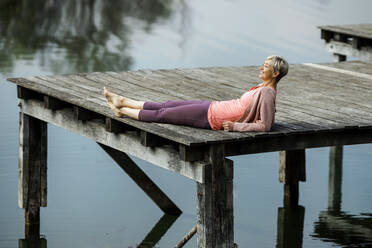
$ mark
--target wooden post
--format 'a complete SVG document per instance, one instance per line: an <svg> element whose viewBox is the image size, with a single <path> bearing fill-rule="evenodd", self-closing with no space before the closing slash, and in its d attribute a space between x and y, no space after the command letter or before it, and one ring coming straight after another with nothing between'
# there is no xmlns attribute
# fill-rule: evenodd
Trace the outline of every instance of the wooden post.
<svg viewBox="0 0 372 248"><path fill-rule="evenodd" d="M233 202L233 162L225 158L224 145L212 145L209 149L209 160L210 164L206 166L204 183L197 183L198 212L197 227L197 232L198 236L197 241L199 248L230 248L234 247L234 241Z"/></svg>
<svg viewBox="0 0 372 248"><path fill-rule="evenodd" d="M303 232L305 209L303 206L294 206L290 207L286 207L278 208L277 234L277 243L276 248L282 248L293 247L302 248Z"/></svg>
<svg viewBox="0 0 372 248"><path fill-rule="evenodd" d="M19 155L19 184L18 199L19 207L25 209L25 232L26 236L32 236L39 235L40 211L40 206L45 207L47 204L47 123L35 118L20 112L20 132Z"/></svg>
<svg viewBox="0 0 372 248"><path fill-rule="evenodd" d="M342 170L343 150L343 146L335 146L330 148L329 173L329 177L328 198L328 210L337 213L341 211L342 188Z"/></svg>
<svg viewBox="0 0 372 248"><path fill-rule="evenodd" d="M347 60L347 56L342 54L334 53L333 56L334 59L332 60L335 62L343 62Z"/></svg>
<svg viewBox="0 0 372 248"><path fill-rule="evenodd" d="M279 177L280 182L284 183L284 206L291 205L293 206L298 205L299 193L299 181L306 181L305 155L305 149L301 149L299 150L281 151L280 154Z"/></svg>

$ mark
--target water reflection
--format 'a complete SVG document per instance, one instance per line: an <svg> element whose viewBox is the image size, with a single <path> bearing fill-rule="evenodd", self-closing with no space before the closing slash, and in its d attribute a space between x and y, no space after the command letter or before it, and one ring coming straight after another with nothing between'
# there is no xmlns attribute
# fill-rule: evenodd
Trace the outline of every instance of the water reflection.
<svg viewBox="0 0 372 248"><path fill-rule="evenodd" d="M48 65L54 73L102 71L113 70L117 71L129 69L133 62L128 50L130 45L129 38L133 28L140 28L147 32L151 30L153 24L170 17L172 13L172 0L156 0L150 1L140 0L136 1L126 0L121 1L109 0L88 0L84 1L70 0L63 1L51 0L38 0L34 1L20 0L11 1L0 1L0 66L3 72L10 72L14 66L15 60L20 59L30 60L37 59L42 67Z"/></svg>
<svg viewBox="0 0 372 248"><path fill-rule="evenodd" d="M319 219L314 226L314 233L312 236L325 242L331 242L335 243L344 247L372 247L372 214L368 213L364 213L360 215L353 215L342 212L336 213L328 211L320 212Z"/></svg>
<svg viewBox="0 0 372 248"><path fill-rule="evenodd" d="M135 247L140 248L153 248L161 239L164 235L170 228L179 216L176 216L164 214L144 238L140 244ZM46 237L40 235L40 229L39 225L25 225L25 239L19 239L18 242L19 243L18 248L47 248L47 242Z"/></svg>
<svg viewBox="0 0 372 248"><path fill-rule="evenodd" d="M278 208L277 233L277 241L276 248L302 248L303 234L304 219L305 213L305 208L302 206L291 206L287 205L287 206Z"/></svg>
<svg viewBox="0 0 372 248"><path fill-rule="evenodd" d="M331 147L330 152L329 175L328 204L328 211L322 211L319 215L319 220L314 225L314 232L313 237L320 239L326 242L332 242L347 247L372 247L372 214L368 213L364 213L360 215L352 215L345 212L341 211L342 193L342 171L343 151L343 147Z"/></svg>
<svg viewBox="0 0 372 248"><path fill-rule="evenodd" d="M43 237L39 238L41 237L34 238L30 237L30 238L23 239L19 239L18 243L18 247L21 248L47 248L47 240Z"/></svg>

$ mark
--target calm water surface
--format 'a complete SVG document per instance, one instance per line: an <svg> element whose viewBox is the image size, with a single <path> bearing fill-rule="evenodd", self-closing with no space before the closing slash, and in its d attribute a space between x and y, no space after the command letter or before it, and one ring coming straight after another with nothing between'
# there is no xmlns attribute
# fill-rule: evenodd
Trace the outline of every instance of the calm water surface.
<svg viewBox="0 0 372 248"><path fill-rule="evenodd" d="M100 71L121 71L125 70L189 67L258 65L270 54L284 55L290 63L331 62L333 57L325 51L317 25L372 23L372 2L368 0L299 0L267 1L220 0L208 1L184 0L120 1L52 1L2 0L0 6L0 247L21 247L18 242L24 238L24 211L17 206L18 111L15 86L5 81L7 77ZM94 142L62 129L50 125L48 141L48 208L41 208L41 232L49 247L137 247L155 226L171 226L154 247L173 247L196 222L196 187L193 181L134 158L138 163L184 212L175 222L167 221L156 206ZM235 239L240 247L291 247L282 244L282 234L291 231L292 247L372 247L372 181L371 175L372 145L344 146L341 211L332 214L328 210L328 170L329 148L307 149L307 182L300 185L300 208L289 211L282 210L282 186L278 181L278 153L271 153L234 157L235 169L234 193L235 215ZM300 221L285 229L279 221L284 214ZM196 247L195 236L186 247Z"/></svg>

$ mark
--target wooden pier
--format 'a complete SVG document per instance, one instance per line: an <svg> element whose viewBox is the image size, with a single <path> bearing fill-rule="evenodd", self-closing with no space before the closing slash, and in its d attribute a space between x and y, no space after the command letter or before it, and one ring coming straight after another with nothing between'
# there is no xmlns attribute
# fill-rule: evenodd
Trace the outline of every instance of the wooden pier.
<svg viewBox="0 0 372 248"><path fill-rule="evenodd" d="M321 38L325 40L326 44L325 45L328 51L333 53L335 62L346 61L347 56L355 57L364 60L372 60L372 24L355 24L353 25L324 26L319 27L321 30Z"/></svg>
<svg viewBox="0 0 372 248"><path fill-rule="evenodd" d="M355 61L342 63L290 65L289 73L278 85L275 125L270 132L246 132L242 133L206 130L167 124L145 123L127 118L116 118L107 105L103 93L104 85L111 91L139 100L160 101L179 99L225 100L239 97L257 82L259 70L258 66L246 67L221 67L190 69L156 70L142 70L126 72L112 72L49 76L41 76L7 79L17 85L20 111L19 190L19 206L25 209L26 219L26 234L29 227L39 227L39 208L47 206L47 123L54 124L96 141L166 214L178 215L182 212L131 159L128 155L132 155L156 165L194 180L197 188L197 237L198 247L234 247L233 162L225 157L231 156L267 152L280 151L279 179L284 185L284 206L297 206L299 193L298 183L306 180L305 153L306 148L372 143L372 63Z"/></svg>

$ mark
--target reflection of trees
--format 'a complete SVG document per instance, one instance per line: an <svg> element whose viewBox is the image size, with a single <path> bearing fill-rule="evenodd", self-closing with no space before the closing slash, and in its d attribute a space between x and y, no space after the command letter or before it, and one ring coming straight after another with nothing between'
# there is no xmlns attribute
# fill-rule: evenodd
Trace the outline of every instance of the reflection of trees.
<svg viewBox="0 0 372 248"><path fill-rule="evenodd" d="M169 18L171 14L171 0L154 0L150 1L140 0L125 0L121 1L113 0L66 0L62 1L54 0L37 0L33 1L21 0L0 0L0 59L2 66L11 68L14 60L25 56L38 57L41 65L48 64L54 72L64 72L118 70L127 70L133 62L126 51L129 45L129 36L132 28L142 28L146 31L150 31L152 25L162 19ZM54 56L50 56L52 48ZM133 23L137 25L129 26Z"/></svg>

